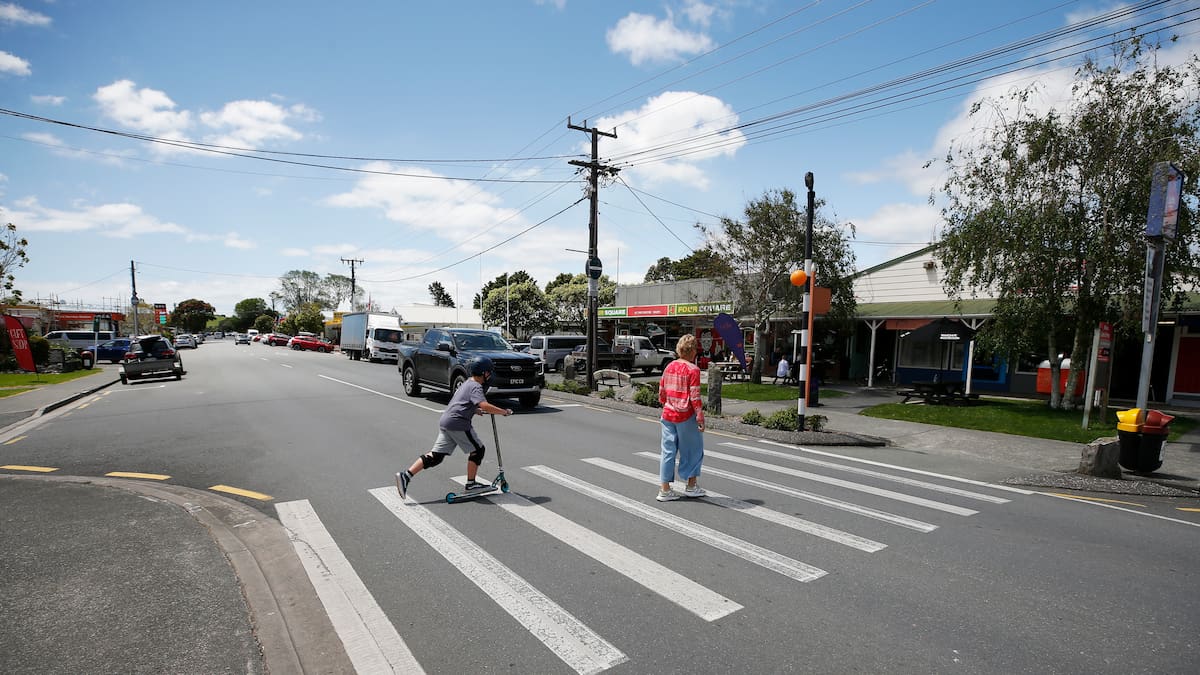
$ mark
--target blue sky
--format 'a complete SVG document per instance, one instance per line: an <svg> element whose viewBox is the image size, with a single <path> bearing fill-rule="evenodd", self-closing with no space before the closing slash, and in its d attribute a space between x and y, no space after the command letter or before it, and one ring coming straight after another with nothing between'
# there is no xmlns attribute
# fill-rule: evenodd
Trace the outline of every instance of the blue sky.
<svg viewBox="0 0 1200 675"><path fill-rule="evenodd" d="M1103 36L1137 24L1182 37L1163 57L1168 61L1196 51L1199 23L1178 23L1198 17L1195 1L1144 2L905 0L591 2L582 0L293 3L0 0L0 216L29 241L29 264L15 274L25 297L105 309L129 303L131 260L136 261L139 297L171 305L195 296L230 314L239 299L269 296L282 274L295 269L350 275L343 258L360 260L358 282L381 308L431 301L426 287L436 280L467 307L482 284L505 272L525 269L543 285L560 272L582 272L588 224L583 178L568 161L587 158L588 136L567 129L567 119L618 134L600 141L601 160L621 168L619 181L601 187L599 250L607 275L635 284L658 257L680 258L703 244L693 225L741 215L746 202L778 187L803 192L803 173L811 171L830 218L855 224L860 269L922 247L936 237L940 217L927 200L941 173L921 166L972 135L966 111L974 100L1037 83L1045 105L1061 104L1081 55L1055 59L1038 54L1061 56L1092 48L1103 58ZM862 91L928 70L939 73L864 97ZM992 49L997 55L959 71L936 70ZM1123 9L1128 11L1083 31L1078 23Z"/></svg>

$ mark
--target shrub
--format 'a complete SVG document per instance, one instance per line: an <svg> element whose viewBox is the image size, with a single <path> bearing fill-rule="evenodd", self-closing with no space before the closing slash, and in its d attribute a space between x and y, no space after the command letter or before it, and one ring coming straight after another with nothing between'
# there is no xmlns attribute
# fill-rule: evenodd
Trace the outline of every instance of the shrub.
<svg viewBox="0 0 1200 675"><path fill-rule="evenodd" d="M654 387L639 385L633 398L634 403L645 406L652 407L656 407L660 404Z"/></svg>
<svg viewBox="0 0 1200 675"><path fill-rule="evenodd" d="M586 384L570 380L565 380L560 383L552 383L545 385L550 389L567 393L581 395L587 395L589 392Z"/></svg>
<svg viewBox="0 0 1200 675"><path fill-rule="evenodd" d="M806 417L806 428L809 430L818 432L824 430L825 423L827 422L827 418L822 415L818 415L814 414Z"/></svg>
<svg viewBox="0 0 1200 675"><path fill-rule="evenodd" d="M765 428L778 430L793 431L797 429L799 416L797 410L788 408L779 410L772 414L764 421L763 425Z"/></svg>
<svg viewBox="0 0 1200 675"><path fill-rule="evenodd" d="M764 417L758 409L752 409L741 416L741 422L745 424L757 426L763 424Z"/></svg>
<svg viewBox="0 0 1200 675"><path fill-rule="evenodd" d="M43 365L48 363L50 347L50 343L44 338L40 336L29 336L30 348L32 352L35 363Z"/></svg>
<svg viewBox="0 0 1200 675"><path fill-rule="evenodd" d="M616 399L616 393L614 389L610 388L598 392L598 397L604 399Z"/></svg>

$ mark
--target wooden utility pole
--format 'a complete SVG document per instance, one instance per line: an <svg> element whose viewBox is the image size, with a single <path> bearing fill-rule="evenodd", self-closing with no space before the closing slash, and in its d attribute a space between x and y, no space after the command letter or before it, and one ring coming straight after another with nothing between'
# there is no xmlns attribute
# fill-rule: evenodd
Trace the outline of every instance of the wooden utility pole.
<svg viewBox="0 0 1200 675"><path fill-rule="evenodd" d="M602 132L595 128L588 128L586 119L582 126L572 124L568 117L568 128L589 133L591 137L591 162L585 162L571 159L570 164L589 169L589 190L590 206L588 260L584 267L588 280L587 356L587 371L586 382L589 390L595 390L596 352L598 301L598 286L603 266L598 256L598 191L600 174L614 175L618 172L617 168L600 164L598 158L598 139L600 135L616 138L615 128L613 133Z"/></svg>
<svg viewBox="0 0 1200 675"><path fill-rule="evenodd" d="M350 311L354 313L355 309L353 301L356 293L356 283L355 268L356 264L363 264L363 259L351 259L341 258L342 262L350 265L351 269L351 278L352 286L350 300Z"/></svg>

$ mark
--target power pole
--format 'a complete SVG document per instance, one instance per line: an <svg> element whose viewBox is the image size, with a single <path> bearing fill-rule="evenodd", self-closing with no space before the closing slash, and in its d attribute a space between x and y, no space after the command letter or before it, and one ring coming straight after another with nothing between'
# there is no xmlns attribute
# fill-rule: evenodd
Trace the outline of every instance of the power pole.
<svg viewBox="0 0 1200 675"><path fill-rule="evenodd" d="M588 363L586 381L589 391L595 389L596 351L598 303L598 284L602 271L602 265L598 255L598 188L600 174L614 175L618 172L617 168L600 164L598 160L598 139L600 135L616 138L615 128L613 133L602 132L595 128L588 128L584 119L584 126L573 125L568 117L568 128L591 134L591 162L585 162L571 159L570 164L589 169L589 190L590 206L588 260L585 266L585 272L588 278L587 361Z"/></svg>
<svg viewBox="0 0 1200 675"><path fill-rule="evenodd" d="M138 307L139 301L136 289L136 279L134 261L131 259L130 268L131 272L132 294L131 302L132 306L132 315L133 319L131 335L136 338L138 334Z"/></svg>
<svg viewBox="0 0 1200 675"><path fill-rule="evenodd" d="M351 259L341 258L342 262L350 265L351 269L351 275L352 287L350 299L350 311L353 312L355 310L353 301L356 293L356 283L355 268L356 264L363 264L364 261L360 259Z"/></svg>

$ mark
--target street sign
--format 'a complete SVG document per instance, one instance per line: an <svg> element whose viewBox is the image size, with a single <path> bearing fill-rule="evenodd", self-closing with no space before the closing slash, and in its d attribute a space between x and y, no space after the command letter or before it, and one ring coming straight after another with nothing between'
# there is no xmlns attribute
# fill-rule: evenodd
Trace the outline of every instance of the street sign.
<svg viewBox="0 0 1200 675"><path fill-rule="evenodd" d="M602 274L602 263L598 257L593 256L588 259L585 271L589 279L598 280Z"/></svg>
<svg viewBox="0 0 1200 675"><path fill-rule="evenodd" d="M1180 196L1184 175L1179 168L1169 162L1159 162L1154 165L1152 172L1152 180L1145 234L1149 237L1162 237L1168 240L1175 240Z"/></svg>

